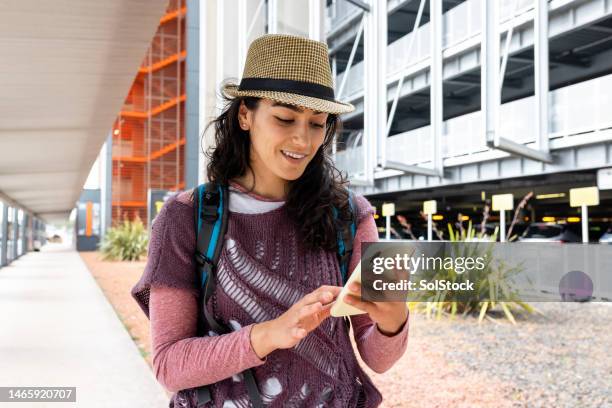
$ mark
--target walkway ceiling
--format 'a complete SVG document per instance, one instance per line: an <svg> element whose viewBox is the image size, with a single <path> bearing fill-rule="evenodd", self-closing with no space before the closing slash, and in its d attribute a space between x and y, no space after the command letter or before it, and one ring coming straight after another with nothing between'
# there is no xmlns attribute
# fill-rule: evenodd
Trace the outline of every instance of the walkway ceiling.
<svg viewBox="0 0 612 408"><path fill-rule="evenodd" d="M0 1L0 196L10 200L49 222L65 220L80 194L84 183L120 109L165 9L167 0L65 0L43 1L30 0L10 1Z"/></svg>

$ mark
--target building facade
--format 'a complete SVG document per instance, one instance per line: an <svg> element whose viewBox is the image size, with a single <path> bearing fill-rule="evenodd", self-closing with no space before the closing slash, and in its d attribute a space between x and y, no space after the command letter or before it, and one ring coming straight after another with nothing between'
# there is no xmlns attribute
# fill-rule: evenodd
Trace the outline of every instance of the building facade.
<svg viewBox="0 0 612 408"><path fill-rule="evenodd" d="M344 132L337 145L336 164L349 173L354 188L370 197L376 203L395 202L398 210L417 216L424 200L435 199L442 203L440 216L454 216L461 212L477 219L493 193L514 193L517 202L530 191L535 193L522 220L528 222L555 219L562 222L579 217L579 210L569 207L569 188L597 185L597 170L612 166L612 122L606 112L612 89L612 8L608 2L596 0L493 0L421 0L357 1L333 0L327 2L328 23L326 33L332 66L336 75L336 91L356 106L356 111L344 116ZM600 205L592 209L589 218L604 225L612 220L612 191L602 189Z"/></svg>
<svg viewBox="0 0 612 408"><path fill-rule="evenodd" d="M111 224L124 218L133 219L138 217L146 224L147 216L147 196L149 189L176 191L185 188L185 146L186 56L186 20L187 8L185 0L171 0L148 49L120 112L112 128L112 179L110 184L112 212Z"/></svg>
<svg viewBox="0 0 612 408"><path fill-rule="evenodd" d="M612 9L605 0L442 0L438 1L416 0L361 1L357 0L233 0L201 3L189 0L186 4L172 3L156 37L169 36L164 53L149 52L113 131L113 220L124 214L145 218L147 188L170 190L188 188L205 179L206 159L201 152L212 145L213 135L204 126L221 111L219 91L222 81L240 78L249 43L263 33L285 33L301 35L328 42L337 98L354 103L356 111L342 116L343 129L334 147L335 164L349 175L352 187L378 205L394 201L398 212L418 219L423 200L438 200L438 219L447 221L457 216L477 221L493 194L514 193L516 203L529 192L535 193L520 218L523 224L552 218L562 221L579 218L581 210L569 207L569 188L597 185L597 170L612 166L612 133L606 107L612 91ZM600 205L590 210L590 218L602 228L612 220L612 192L602 189ZM156 81L177 74L164 94ZM492 213L488 221L499 222L498 216Z"/></svg>

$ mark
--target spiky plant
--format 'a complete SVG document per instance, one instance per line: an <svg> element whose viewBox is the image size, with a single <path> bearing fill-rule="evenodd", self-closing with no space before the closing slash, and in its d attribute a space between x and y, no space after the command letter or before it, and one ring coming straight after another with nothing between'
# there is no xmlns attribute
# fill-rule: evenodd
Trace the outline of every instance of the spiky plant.
<svg viewBox="0 0 612 408"><path fill-rule="evenodd" d="M481 257L485 260L483 269L473 268L459 274L453 267L429 271L424 271L423 276L427 281L444 280L455 283L470 281L475 282L475 291L456 291L451 289L419 291L417 300L409 302L410 309L423 310L428 318L434 317L438 319L443 315L449 315L452 319L459 313L465 316L469 314L478 315L479 324L485 319L494 320L491 315L499 307L503 311L504 315L512 324L516 324L515 313L519 309L528 313L539 312L532 306L521 300L517 290L512 286L513 278L523 270L522 265L512 266L493 256L493 243L497 238L497 227L492 236L488 237L482 232L477 234L470 221L467 229L456 232L449 223L448 228L453 257ZM471 242L469 245L452 245L452 243Z"/></svg>
<svg viewBox="0 0 612 408"><path fill-rule="evenodd" d="M99 248L103 255L103 260L138 261L142 255L146 253L148 246L148 235L147 230L138 216L133 222L125 218L121 224L108 230L101 243Z"/></svg>

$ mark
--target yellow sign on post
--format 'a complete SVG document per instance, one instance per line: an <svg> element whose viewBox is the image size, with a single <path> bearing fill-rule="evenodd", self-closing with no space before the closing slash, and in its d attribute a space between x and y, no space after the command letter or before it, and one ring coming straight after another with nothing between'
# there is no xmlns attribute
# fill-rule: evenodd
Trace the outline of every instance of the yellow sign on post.
<svg viewBox="0 0 612 408"><path fill-rule="evenodd" d="M492 207L493 211L498 211L513 210L513 194L499 194L492 196Z"/></svg>
<svg viewBox="0 0 612 408"><path fill-rule="evenodd" d="M384 203L382 207L382 215L385 216L391 216L395 215L395 204L393 203Z"/></svg>
<svg viewBox="0 0 612 408"><path fill-rule="evenodd" d="M505 210L513 210L513 194L500 194L492 196L492 207L493 211L500 211L500 242L506 242L506 231Z"/></svg>
<svg viewBox="0 0 612 408"><path fill-rule="evenodd" d="M436 200L431 200L423 202L423 213L428 215L431 214L435 214L437 211L437 204Z"/></svg>
<svg viewBox="0 0 612 408"><path fill-rule="evenodd" d="M431 200L423 202L423 213L427 215L427 240L432 241L433 222L432 217L437 211L437 204L436 200Z"/></svg>
<svg viewBox="0 0 612 408"><path fill-rule="evenodd" d="M584 205L589 206L599 205L599 189L596 187L586 187L582 188L578 188L570 189L570 207L580 207Z"/></svg>
<svg viewBox="0 0 612 408"><path fill-rule="evenodd" d="M382 215L387 218L386 219L386 226L385 230L386 230L385 238L390 241L391 233L391 216L395 215L395 204L393 203L386 203L382 205Z"/></svg>
<svg viewBox="0 0 612 408"><path fill-rule="evenodd" d="M592 206L599 205L599 188L595 186L593 187L575 188L570 190L570 207L581 207L582 229L582 239L583 243L589 243L588 216L588 206Z"/></svg>

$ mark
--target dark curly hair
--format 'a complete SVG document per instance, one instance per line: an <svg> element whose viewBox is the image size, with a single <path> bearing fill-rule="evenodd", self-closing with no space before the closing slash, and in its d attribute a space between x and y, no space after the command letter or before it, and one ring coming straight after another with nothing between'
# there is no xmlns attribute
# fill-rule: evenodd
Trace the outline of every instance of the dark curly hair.
<svg viewBox="0 0 612 408"><path fill-rule="evenodd" d="M337 208L339 220L349 220L351 215L348 200L347 176L335 167L330 155L334 135L340 129L341 123L337 115L329 114L326 124L326 133L323 143L298 180L290 181L285 206L289 215L300 231L299 238L307 248L314 249L335 250L337 243L337 232L340 225L335 223L333 207ZM242 176L246 173L247 167L253 171L250 162L250 138L247 131L240 128L238 121L239 108L243 99L248 110L257 111L260 98L250 97L232 98L222 94L225 106L221 114L210 122L206 127L214 124L215 132L215 146L209 147L205 154L209 161L207 165L207 177L209 181L227 185L231 179Z"/></svg>

